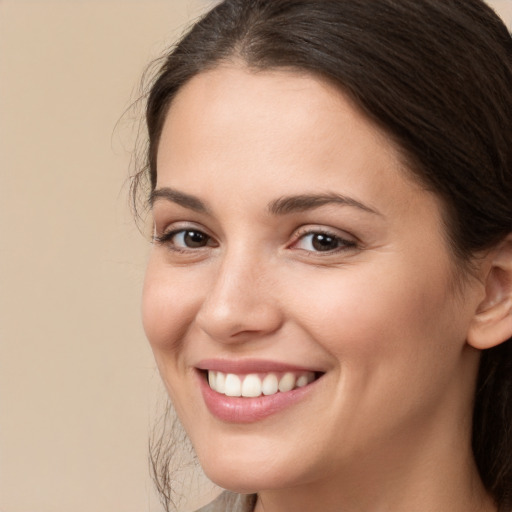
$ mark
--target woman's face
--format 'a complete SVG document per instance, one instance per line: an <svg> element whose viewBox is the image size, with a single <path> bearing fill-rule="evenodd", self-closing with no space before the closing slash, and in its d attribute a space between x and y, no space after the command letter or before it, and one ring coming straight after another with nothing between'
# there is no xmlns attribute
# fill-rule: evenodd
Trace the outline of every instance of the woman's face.
<svg viewBox="0 0 512 512"><path fill-rule="evenodd" d="M233 65L199 74L181 89L171 106L163 129L158 154L158 181L152 198L156 240L150 257L144 289L143 320L161 374L176 409L208 476L223 487L245 492L328 482L333 476L351 478L360 473L371 477L370 468L407 467L407 461L424 451L431 457L448 446L466 445L473 384L479 357L465 343L468 326L479 298L468 283L462 301L454 281L454 265L444 237L439 201L407 177L393 144L334 87L314 77L283 71L255 73ZM207 384L208 372L214 389Z"/></svg>

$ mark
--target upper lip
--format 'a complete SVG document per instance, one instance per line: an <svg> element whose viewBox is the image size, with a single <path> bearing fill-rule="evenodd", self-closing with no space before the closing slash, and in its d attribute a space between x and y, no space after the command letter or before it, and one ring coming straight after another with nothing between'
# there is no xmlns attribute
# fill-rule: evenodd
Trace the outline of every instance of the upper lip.
<svg viewBox="0 0 512 512"><path fill-rule="evenodd" d="M242 359L238 360L230 359L222 359L209 359L201 360L196 366L197 369L207 371L205 370L219 371L225 373L242 374L274 372L294 372L309 371L318 372L322 370L314 368L282 362L260 359Z"/></svg>

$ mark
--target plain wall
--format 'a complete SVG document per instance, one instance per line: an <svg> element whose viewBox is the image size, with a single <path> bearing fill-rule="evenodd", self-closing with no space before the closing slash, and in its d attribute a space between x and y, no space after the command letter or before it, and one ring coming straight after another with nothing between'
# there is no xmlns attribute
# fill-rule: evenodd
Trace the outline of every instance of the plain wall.
<svg viewBox="0 0 512 512"><path fill-rule="evenodd" d="M0 512L140 512L161 510L149 477L147 454L149 430L154 418L161 383L141 327L139 301L148 243L136 228L129 210L126 184L136 124L134 111L122 115L136 97L143 68L209 3L205 1L110 0L28 1L22 0L0 1L0 476Z"/></svg>
<svg viewBox="0 0 512 512"><path fill-rule="evenodd" d="M141 327L139 301L148 243L136 229L128 207L126 183L135 128L134 113L121 117L137 95L139 80L146 64L183 30L184 25L209 4L206 0L0 0L0 475L0 512L157 512L161 509L150 482L147 459L147 441L161 395L159 379ZM492 1L512 27L512 0Z"/></svg>

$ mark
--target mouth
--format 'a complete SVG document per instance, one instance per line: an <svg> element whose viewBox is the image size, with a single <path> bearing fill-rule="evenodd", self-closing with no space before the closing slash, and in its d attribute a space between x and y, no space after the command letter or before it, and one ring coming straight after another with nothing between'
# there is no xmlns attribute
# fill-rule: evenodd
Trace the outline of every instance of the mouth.
<svg viewBox="0 0 512 512"><path fill-rule="evenodd" d="M245 374L227 373L219 371L209 370L202 371L208 382L210 388L217 393L229 397L236 397L255 398L263 396L270 396L280 393L284 393L307 386L319 378L321 374L319 372L307 371L298 371L255 373Z"/></svg>
<svg viewBox="0 0 512 512"><path fill-rule="evenodd" d="M325 373L315 370L294 368L284 365L253 361L241 363L216 362L202 363L196 370L202 395L206 406L212 415L223 422L243 424L263 420L305 400L317 388L317 384Z"/></svg>

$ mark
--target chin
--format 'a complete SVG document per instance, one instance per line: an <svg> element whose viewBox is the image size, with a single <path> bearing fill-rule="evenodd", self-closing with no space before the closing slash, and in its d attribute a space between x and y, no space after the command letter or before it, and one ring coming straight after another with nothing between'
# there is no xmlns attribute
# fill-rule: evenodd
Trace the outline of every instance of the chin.
<svg viewBox="0 0 512 512"><path fill-rule="evenodd" d="M254 443L253 449L242 449L235 444L230 450L211 450L211 445L204 451L196 450L202 467L208 478L217 485L230 491L245 494L251 494L259 491L292 487L305 480L300 467L297 463L297 452L290 460L282 450L264 448L260 443L259 447ZM281 457L275 457L278 453Z"/></svg>
<svg viewBox="0 0 512 512"><path fill-rule="evenodd" d="M215 462L211 467L207 465L202 466L207 477L215 484L222 488L236 493L245 494L251 494L266 490L287 487L286 482L282 482L272 471L260 470L255 470L248 465L247 469L231 468L223 468L215 467Z"/></svg>

